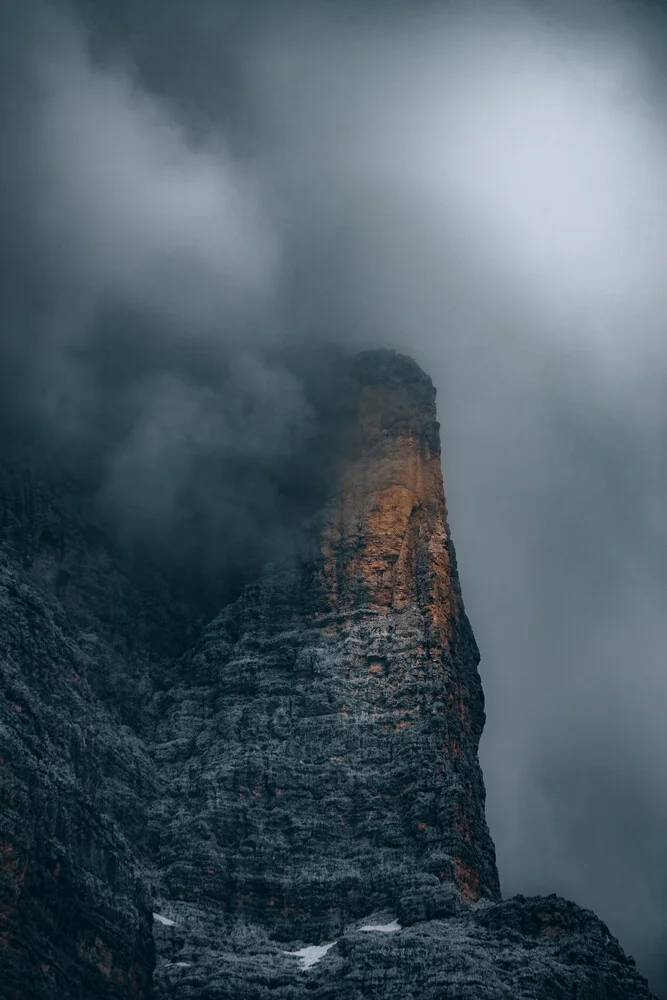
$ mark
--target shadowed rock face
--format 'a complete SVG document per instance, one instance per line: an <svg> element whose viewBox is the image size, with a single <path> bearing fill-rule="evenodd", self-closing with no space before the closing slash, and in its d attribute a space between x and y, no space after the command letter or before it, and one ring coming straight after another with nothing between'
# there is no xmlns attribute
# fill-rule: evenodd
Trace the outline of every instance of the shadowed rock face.
<svg viewBox="0 0 667 1000"><path fill-rule="evenodd" d="M558 898L501 900L494 851L484 816L484 788L476 752L485 719L476 645L463 607L445 509L434 386L414 362L390 352L369 352L349 364L343 400L324 438L331 442L329 499L294 542L293 550L205 626L186 653L178 654L197 609L183 608L158 574L135 576L77 507L76 492L64 496L5 475L1 598L3 698L0 735L3 860L0 903L1 996L182 998L429 997L623 1000L651 994L601 920Z"/></svg>
<svg viewBox="0 0 667 1000"><path fill-rule="evenodd" d="M155 956L149 891L135 851L145 803L155 791L153 763L137 734L124 725L113 701L135 700L137 682L128 683L128 646L113 642L104 624L93 612L102 593L109 599L118 586L130 600L119 621L136 626L136 593L110 565L109 557L89 535L85 543L77 524L66 520L53 495L23 477L15 478L3 468L2 545L0 549L0 996L15 1000L48 998L121 997L149 1000L153 997L152 972ZM68 583L61 565L68 559L79 576ZM126 698L115 698L114 686L125 681Z"/></svg>

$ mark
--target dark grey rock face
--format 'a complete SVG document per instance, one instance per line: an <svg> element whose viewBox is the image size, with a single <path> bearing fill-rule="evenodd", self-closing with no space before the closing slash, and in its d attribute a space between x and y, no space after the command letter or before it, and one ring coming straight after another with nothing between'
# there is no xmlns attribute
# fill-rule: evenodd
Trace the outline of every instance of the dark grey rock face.
<svg viewBox="0 0 667 1000"><path fill-rule="evenodd" d="M42 591L29 576L5 558L0 561L0 659L2 678L0 705L0 995L14 998L153 997L151 969L154 961L150 899L130 841L141 820L144 800L152 791L152 764L138 738L102 706L91 690L89 676L101 668L111 668L114 654L97 635L72 629L61 606Z"/></svg>
<svg viewBox="0 0 667 1000"><path fill-rule="evenodd" d="M484 817L484 788L476 753L485 718L477 649L463 606L446 516L432 384L410 360L378 351L353 363L354 404L338 429L338 459L328 502L285 558L203 628L194 642L185 641L198 609L184 606L155 568L136 575L103 532L93 530L74 490L22 479L6 469L0 478L0 660L3 686L0 708L0 996L14 998L301 998L541 998L545 1000L649 998L648 986L596 916L558 898L501 900L492 841Z"/></svg>

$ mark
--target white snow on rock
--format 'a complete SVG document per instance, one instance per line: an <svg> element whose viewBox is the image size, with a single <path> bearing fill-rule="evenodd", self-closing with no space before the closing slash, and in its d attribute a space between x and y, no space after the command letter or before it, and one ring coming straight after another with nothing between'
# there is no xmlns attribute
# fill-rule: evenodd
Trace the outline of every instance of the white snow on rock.
<svg viewBox="0 0 667 1000"><path fill-rule="evenodd" d="M326 954L337 942L335 941L326 945L318 946L312 945L293 952L285 952L285 954L297 957L302 961L302 969L306 970L310 968L320 961Z"/></svg>
<svg viewBox="0 0 667 1000"><path fill-rule="evenodd" d="M175 967L182 968L190 967L192 963L186 962L181 962L183 961L174 963Z"/></svg>
<svg viewBox="0 0 667 1000"><path fill-rule="evenodd" d="M401 926L396 919L391 922L386 924L365 925L358 929L361 931L366 932L393 933L402 930Z"/></svg>
<svg viewBox="0 0 667 1000"><path fill-rule="evenodd" d="M158 921L160 923L165 926L175 926L175 921L172 920L159 914L154 912L152 915L154 920Z"/></svg>

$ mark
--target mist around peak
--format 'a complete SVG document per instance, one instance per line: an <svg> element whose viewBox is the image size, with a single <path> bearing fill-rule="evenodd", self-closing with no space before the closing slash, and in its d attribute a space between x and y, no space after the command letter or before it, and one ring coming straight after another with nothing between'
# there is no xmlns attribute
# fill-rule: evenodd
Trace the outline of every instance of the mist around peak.
<svg viewBox="0 0 667 1000"><path fill-rule="evenodd" d="M477 4L472 12L447 4L363 4L169 3L146 0L62 3L28 1L0 13L0 194L1 413L5 435L34 456L75 469L129 546L140 538L171 559L176 538L193 573L236 573L278 549L317 499L319 436L337 402L336 356L384 346L414 357L436 384L443 435L445 486L466 604L481 649L488 722L482 745L489 818L505 892L559 892L597 910L660 991L665 980L667 798L664 791L665 628L666 362L664 349L666 228L665 15L659 4Z"/></svg>

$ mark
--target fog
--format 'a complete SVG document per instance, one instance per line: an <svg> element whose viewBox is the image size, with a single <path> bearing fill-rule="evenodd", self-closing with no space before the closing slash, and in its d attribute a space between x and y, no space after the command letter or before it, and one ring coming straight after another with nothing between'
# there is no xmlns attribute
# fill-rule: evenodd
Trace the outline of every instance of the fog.
<svg viewBox="0 0 667 1000"><path fill-rule="evenodd" d="M667 124L663 68L667 23L659 5L620 5L478 4L472 13L452 4L297 4L101 2L29 4L2 13L2 379L6 413L31 425L33 435L92 467L100 501L129 534L198 522L197 559L215 536L222 565L274 551L305 504L288 489L289 475L307 470L317 426L317 396L328 371L312 348L390 346L417 358L437 385L446 492L466 604L481 649L488 718L481 753L503 893L560 893L598 911L658 991L667 992L667 917L666 648L667 351L664 337L667 260Z"/></svg>

